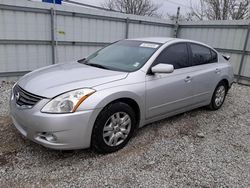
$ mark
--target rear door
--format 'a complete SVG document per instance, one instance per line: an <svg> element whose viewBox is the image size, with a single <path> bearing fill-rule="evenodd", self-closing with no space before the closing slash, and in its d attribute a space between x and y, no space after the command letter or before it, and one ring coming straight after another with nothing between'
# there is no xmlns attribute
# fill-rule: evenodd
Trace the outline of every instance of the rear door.
<svg viewBox="0 0 250 188"><path fill-rule="evenodd" d="M199 44L193 43L188 43L190 54L190 58L193 70L194 71L192 76L193 80L193 91L194 99L197 103L201 103L205 102L209 103L214 90L219 81L220 77L221 71L218 65L218 60L217 53L211 49L205 46Z"/></svg>

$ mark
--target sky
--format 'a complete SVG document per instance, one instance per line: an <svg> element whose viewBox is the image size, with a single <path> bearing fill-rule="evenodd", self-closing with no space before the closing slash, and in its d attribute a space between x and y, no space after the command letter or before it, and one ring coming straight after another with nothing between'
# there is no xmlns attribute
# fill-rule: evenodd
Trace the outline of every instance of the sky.
<svg viewBox="0 0 250 188"><path fill-rule="evenodd" d="M160 7L160 9L158 11L161 15L166 16L168 15L166 14L175 15L177 14L177 9L179 5L180 7L180 13L183 15L190 11L190 2L192 2L194 4L200 1L198 0L150 0L154 3L159 5ZM104 0L71 0L74 1L97 6L101 6L102 3L106 1ZM43 1L41 0L30 0L33 1Z"/></svg>
<svg viewBox="0 0 250 188"><path fill-rule="evenodd" d="M158 4L161 8L160 7L159 12L163 14L163 15L167 15L167 13L172 15L172 14L176 15L177 11L177 7L180 6L181 8L181 14L185 14L185 13L190 11L190 0L151 0L156 4ZM94 5L99 6L106 0L72 0L79 2ZM191 0L194 1L199 1L197 0Z"/></svg>

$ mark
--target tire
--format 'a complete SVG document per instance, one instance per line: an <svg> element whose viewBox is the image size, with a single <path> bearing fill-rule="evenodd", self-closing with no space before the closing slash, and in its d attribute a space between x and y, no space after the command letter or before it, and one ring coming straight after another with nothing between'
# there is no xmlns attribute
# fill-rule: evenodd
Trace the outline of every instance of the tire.
<svg viewBox="0 0 250 188"><path fill-rule="evenodd" d="M92 132L91 145L94 151L101 153L109 153L117 151L123 148L128 142L132 136L134 132L136 125L136 119L134 111L128 104L120 102L116 102L109 105L104 108L100 113L97 118Z"/></svg>
<svg viewBox="0 0 250 188"><path fill-rule="evenodd" d="M219 83L216 87L214 92L210 103L208 107L209 107L210 110L216 110L220 109L224 102L227 94L228 88L226 83L222 81L222 82Z"/></svg>

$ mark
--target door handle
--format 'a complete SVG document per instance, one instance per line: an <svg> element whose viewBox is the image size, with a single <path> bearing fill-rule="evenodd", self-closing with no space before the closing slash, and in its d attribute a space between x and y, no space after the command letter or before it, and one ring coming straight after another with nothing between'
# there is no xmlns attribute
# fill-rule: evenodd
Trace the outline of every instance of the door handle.
<svg viewBox="0 0 250 188"><path fill-rule="evenodd" d="M188 76L183 80L188 83L192 81L190 80L193 79L189 76Z"/></svg>
<svg viewBox="0 0 250 188"><path fill-rule="evenodd" d="M215 73L220 74L221 72L221 70L217 68L216 67Z"/></svg>

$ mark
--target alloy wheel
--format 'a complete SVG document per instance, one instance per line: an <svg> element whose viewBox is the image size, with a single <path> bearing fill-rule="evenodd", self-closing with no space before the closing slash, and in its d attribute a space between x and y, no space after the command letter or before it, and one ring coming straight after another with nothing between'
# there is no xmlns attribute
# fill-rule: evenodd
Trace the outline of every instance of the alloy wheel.
<svg viewBox="0 0 250 188"><path fill-rule="evenodd" d="M225 87L222 85L221 86L220 85L216 91L215 98L215 103L217 107L218 105L218 107L222 105L223 102L225 97L226 91Z"/></svg>
<svg viewBox="0 0 250 188"><path fill-rule="evenodd" d="M106 122L103 129L103 138L105 142L108 146L117 146L124 142L129 134L131 129L131 119L129 115L127 113L123 112L118 112L114 114L106 121Z"/></svg>

